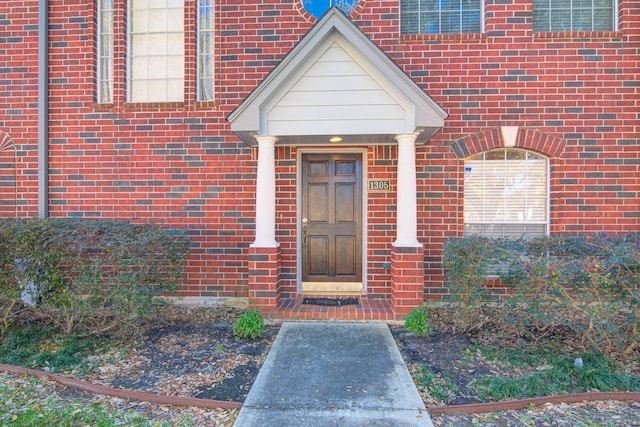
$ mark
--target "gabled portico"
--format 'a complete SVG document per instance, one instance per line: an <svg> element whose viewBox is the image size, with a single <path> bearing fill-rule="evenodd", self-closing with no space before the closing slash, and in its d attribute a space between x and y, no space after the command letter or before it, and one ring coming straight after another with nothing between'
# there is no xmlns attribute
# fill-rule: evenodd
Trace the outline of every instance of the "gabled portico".
<svg viewBox="0 0 640 427"><path fill-rule="evenodd" d="M249 145L258 147L258 165L256 191L256 238L250 249L249 262L249 286L250 304L266 312L276 310L279 299L279 245L276 239L276 180L274 162L274 148L281 145L331 150L378 145L398 145L397 196L397 227L391 260L392 308L400 315L423 302L423 251L417 236L415 146L426 143L444 124L446 113L380 49L337 8L333 8L313 27L263 81L228 117L232 130Z"/></svg>

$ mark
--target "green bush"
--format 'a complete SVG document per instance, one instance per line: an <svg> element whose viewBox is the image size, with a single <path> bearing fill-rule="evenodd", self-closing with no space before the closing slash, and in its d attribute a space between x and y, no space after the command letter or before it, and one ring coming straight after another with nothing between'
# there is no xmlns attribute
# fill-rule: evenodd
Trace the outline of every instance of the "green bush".
<svg viewBox="0 0 640 427"><path fill-rule="evenodd" d="M405 318L404 326L407 331L415 333L418 336L422 337L430 335L433 328L433 326L429 321L429 316L427 310L423 307L415 307Z"/></svg>
<svg viewBox="0 0 640 427"><path fill-rule="evenodd" d="M264 316L259 310L255 309L244 312L236 321L233 326L233 331L236 339L254 339L262 336L264 329Z"/></svg>
<svg viewBox="0 0 640 427"><path fill-rule="evenodd" d="M157 296L173 292L183 272L190 242L181 233L148 224L134 225L126 222L67 219L26 220L18 219L2 219L0 223L0 306L2 310L2 332L6 331L13 320L16 309L25 300L31 300L30 310L34 315L47 318L67 333L98 333L110 330L121 330L135 325L138 320L151 314L154 309Z"/></svg>
<svg viewBox="0 0 640 427"><path fill-rule="evenodd" d="M445 242L443 249L443 262L446 274L445 283L449 290L454 307L454 314L453 318L457 327L466 330L483 324L487 319L485 308L488 303L492 301L492 295L484 285L487 272L492 261L497 258L497 247L491 239L479 237L471 237L462 239L450 238Z"/></svg>
<svg viewBox="0 0 640 427"><path fill-rule="evenodd" d="M534 327L539 330L561 325L567 326L582 337L582 348L605 352L615 351L629 353L637 349L640 338L640 233L626 235L557 235L546 238L511 240L470 237L447 240L444 249L444 262L447 281L455 307L453 316L459 327L468 329L488 321L517 329L524 335ZM486 284L487 275L492 269L503 285L503 303L493 304L496 299Z"/></svg>

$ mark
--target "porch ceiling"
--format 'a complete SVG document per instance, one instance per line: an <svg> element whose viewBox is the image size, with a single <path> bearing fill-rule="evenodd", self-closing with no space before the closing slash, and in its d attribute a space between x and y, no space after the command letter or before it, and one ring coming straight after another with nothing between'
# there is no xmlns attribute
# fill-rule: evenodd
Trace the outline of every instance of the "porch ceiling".
<svg viewBox="0 0 640 427"><path fill-rule="evenodd" d="M395 143L395 134L418 133L416 144L425 143L443 126L447 113L409 77L353 23L338 8L333 8L319 21L228 117L232 130L249 145L257 145L256 136L276 136L280 145L370 145ZM342 142L328 142L331 136L341 136Z"/></svg>

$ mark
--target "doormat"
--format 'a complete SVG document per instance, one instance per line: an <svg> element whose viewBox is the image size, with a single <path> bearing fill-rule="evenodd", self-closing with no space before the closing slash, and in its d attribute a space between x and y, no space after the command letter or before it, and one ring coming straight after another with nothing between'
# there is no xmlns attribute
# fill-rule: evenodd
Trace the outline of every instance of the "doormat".
<svg viewBox="0 0 640 427"><path fill-rule="evenodd" d="M345 298L330 298L322 297L316 298L312 297L308 297L303 299L303 304L329 306L358 305L358 298L351 297Z"/></svg>

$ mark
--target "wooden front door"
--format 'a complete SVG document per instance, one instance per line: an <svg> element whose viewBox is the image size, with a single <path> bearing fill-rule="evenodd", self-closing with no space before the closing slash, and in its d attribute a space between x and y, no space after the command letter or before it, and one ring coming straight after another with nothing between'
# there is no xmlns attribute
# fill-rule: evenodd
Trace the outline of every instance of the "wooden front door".
<svg viewBox="0 0 640 427"><path fill-rule="evenodd" d="M358 154L303 154L302 163L301 243L302 263L302 293L334 294L339 293L362 293L362 156Z"/></svg>

